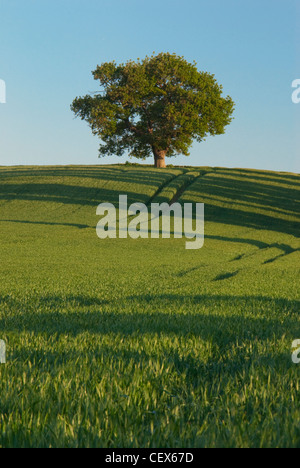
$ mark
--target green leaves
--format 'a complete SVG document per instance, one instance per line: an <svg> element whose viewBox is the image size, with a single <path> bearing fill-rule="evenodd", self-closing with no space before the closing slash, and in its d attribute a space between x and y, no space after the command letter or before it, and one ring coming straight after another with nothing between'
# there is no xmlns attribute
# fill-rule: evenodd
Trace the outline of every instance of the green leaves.
<svg viewBox="0 0 300 468"><path fill-rule="evenodd" d="M194 138L201 142L208 134L215 135L224 133L225 127L231 122L234 104L230 97L222 98L222 87L217 82L212 74L198 71L195 63L188 63L183 57L168 53L161 53L135 62L131 61L118 65L114 62L102 63L93 73L94 78L99 81L102 93L91 96L74 99L71 108L75 115L88 122L94 134L98 135L102 141L100 148L100 155L114 154L121 155L127 150L132 157L143 158L158 150L164 150L169 157L179 153L187 155Z"/></svg>

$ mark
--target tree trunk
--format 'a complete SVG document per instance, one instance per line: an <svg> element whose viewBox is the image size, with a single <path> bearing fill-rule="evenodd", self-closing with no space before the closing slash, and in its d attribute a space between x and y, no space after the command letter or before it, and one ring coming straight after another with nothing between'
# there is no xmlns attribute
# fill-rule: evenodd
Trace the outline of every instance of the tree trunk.
<svg viewBox="0 0 300 468"><path fill-rule="evenodd" d="M153 147L154 161L154 166L157 168L164 168L166 167L165 158L167 151L165 150L158 150L154 148Z"/></svg>

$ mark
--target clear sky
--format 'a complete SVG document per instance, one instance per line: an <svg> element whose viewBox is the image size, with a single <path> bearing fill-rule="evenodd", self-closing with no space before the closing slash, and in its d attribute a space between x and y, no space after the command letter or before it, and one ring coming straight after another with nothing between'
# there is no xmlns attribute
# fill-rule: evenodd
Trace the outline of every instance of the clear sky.
<svg viewBox="0 0 300 468"><path fill-rule="evenodd" d="M0 165L41 164L90 164L124 162L129 158L106 157L98 159L98 142L85 122L75 118L70 110L70 104L75 97L99 89L91 74L98 64L107 61L123 62L161 52L174 52L190 61L195 60L199 69L213 74L236 103L235 118L224 135L208 138L206 142L194 144L189 158L182 156L170 159L168 163L252 168L300 172L300 104L292 104L292 81L300 78L300 0L0 0L0 79L6 82L6 104L0 104Z"/></svg>

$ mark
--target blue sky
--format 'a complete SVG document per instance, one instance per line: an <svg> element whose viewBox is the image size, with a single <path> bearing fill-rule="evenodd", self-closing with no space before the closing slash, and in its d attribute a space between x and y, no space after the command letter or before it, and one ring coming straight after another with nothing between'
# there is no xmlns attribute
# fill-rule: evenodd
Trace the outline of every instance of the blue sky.
<svg viewBox="0 0 300 468"><path fill-rule="evenodd" d="M194 144L189 158L182 156L170 159L169 163L252 168L300 172L300 104L292 104L292 80L300 79L300 0L72 0L0 0L0 78L7 83L7 103L0 105L0 165L41 164L91 164L125 162L128 158L107 157L98 159L98 139L92 135L87 123L74 118L69 105L75 97L99 89L91 74L98 64L107 61L123 62L159 52L174 52L190 61L196 60L199 70L211 72L223 86L225 95L230 94L236 103L235 119L227 129L225 135L210 137L205 142Z"/></svg>

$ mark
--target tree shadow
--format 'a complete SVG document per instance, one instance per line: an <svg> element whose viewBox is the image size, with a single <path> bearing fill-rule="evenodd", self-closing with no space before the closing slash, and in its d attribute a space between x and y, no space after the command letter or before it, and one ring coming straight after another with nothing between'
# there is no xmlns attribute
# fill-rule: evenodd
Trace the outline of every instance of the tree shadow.
<svg viewBox="0 0 300 468"><path fill-rule="evenodd" d="M181 195L179 200L181 204L193 200L199 202L203 201L205 205L205 222L209 221L228 225L239 226L263 230L270 230L299 237L300 231L300 220L299 183L300 179L297 175L281 174L274 174L270 175L257 171L217 169L208 173L202 177L197 178ZM37 169L31 168L22 168L0 172L0 181L10 177L22 177L22 183L0 183L0 201L24 200L97 207L98 203L108 202L118 204L119 194L123 193L128 195L128 203L141 202L149 205L156 195L179 175L171 172L152 169L125 169L118 166L112 167L71 167ZM93 187L70 184L69 176L81 179L99 179L99 185ZM49 177L56 179L66 177L66 183L42 183L40 177ZM116 189L106 189L107 182L117 182ZM147 186L146 193L141 193L140 185ZM257 181L248 179L257 173ZM124 184L128 184L130 191L123 190ZM232 179L222 178L223 175L232 175ZM269 185L270 181L276 181L277 185ZM25 182L28 175L28 183ZM36 178L36 182L31 179ZM285 186L290 183L290 187Z"/></svg>
<svg viewBox="0 0 300 468"><path fill-rule="evenodd" d="M220 170L197 179L190 190L186 191L181 198L181 203L188 202L191 198L205 204L205 220L218 223L264 230L271 230L299 237L300 231L300 203L299 199L300 177L292 176L292 186L288 187L282 184L282 176L270 180L278 182L277 186L264 183L263 177L257 177L257 181L249 180L250 171L244 171L245 175L244 180L239 180L239 171L225 171ZM232 175L233 178L221 178L221 174ZM289 179L287 178L285 183L289 183Z"/></svg>
<svg viewBox="0 0 300 468"><path fill-rule="evenodd" d="M80 167L46 168L22 168L0 172L0 181L6 182L0 185L0 201L26 200L31 201L46 202L87 206L96 206L100 203L108 202L118 204L120 194L127 194L129 204L136 202L146 202L178 175L171 172L159 172L152 169L147 170L139 169L132 170L118 167ZM95 179L100 182L96 187L79 185L71 184L73 178L84 179ZM66 182L54 183L48 183L41 180L48 177L55 181L64 178ZM116 188L110 189L105 186L110 182L117 183ZM21 183L10 183L10 179L16 179L22 178ZM145 193L141 193L140 186L148 187Z"/></svg>
<svg viewBox="0 0 300 468"><path fill-rule="evenodd" d="M195 336L205 340L212 340L230 345L236 342L237 338L244 339L264 339L279 338L289 332L300 333L300 324L298 316L300 301L284 299L276 299L259 296L245 296L235 297L218 295L214 296L206 295L184 296L168 294L156 296L150 295L131 296L120 300L106 300L88 296L48 296L36 297L26 309L26 304L9 296L0 296L0 306L5 305L13 313L0 314L0 330L5 333L25 331L35 333L44 333L48 335L66 335L75 336L87 332L94 335L118 334L122 336L141 335L158 335ZM264 316L247 314L248 307L252 310L253 306L264 311ZM225 308L244 312L221 316L215 312L221 311ZM180 314L175 309L186 310ZM271 315L266 314L266 310L271 311ZM201 306L197 311L194 306ZM213 314L206 313L211 309Z"/></svg>
<svg viewBox="0 0 300 468"><path fill-rule="evenodd" d="M119 375L121 362L123 377L131 379L136 368L142 379L146 379L170 407L184 400L188 419L196 398L187 399L187 394L194 395L196 389L207 388L218 408L215 396L228 395L228 388L240 388L247 385L254 373L261 378L260 387L268 389L267 378L285 375L294 365L291 359L291 338L300 336L299 310L300 301L257 296L193 295L187 296L170 294L154 295L132 295L120 300L104 300L91 296L46 296L36 298L36 308L33 298L29 307L26 301L19 301L9 296L0 296L0 306L5 305L5 315L0 313L0 330L3 335L26 333L34 340L34 335L42 334L45 340L45 346L27 345L23 348L8 348L8 366L23 369L27 362L42 373L51 371L52 375L60 375L61 369L71 364L73 375L82 370L83 366L88 366L92 373L101 376L107 365ZM116 389L114 395L115 404L120 404L130 397L120 389ZM169 375L179 375L184 383L184 389L169 379ZM284 340L289 342L285 350L276 351L274 343ZM153 371L153 363L158 367L167 370L160 375ZM66 338L76 339L73 346L62 344ZM166 377L171 384L165 388ZM229 315L222 313L225 307ZM193 309L194 304L202 307ZM47 346L48 338L52 344ZM67 311L68 306L74 310Z"/></svg>
<svg viewBox="0 0 300 468"><path fill-rule="evenodd" d="M298 238L300 237L300 222L292 220L288 220L276 217L271 211L266 215L256 212L249 212L238 209L225 207L218 207L220 206L205 203L205 220L207 221L219 223L232 226L240 226L260 230L266 230L291 235Z"/></svg>
<svg viewBox="0 0 300 468"><path fill-rule="evenodd" d="M15 220L13 219L7 220L9 219L1 219L0 222L13 223L17 223L35 225L57 226L72 227L74 227L80 229L86 229L91 227L85 224L67 223L48 222L40 221Z"/></svg>
<svg viewBox="0 0 300 468"><path fill-rule="evenodd" d="M52 179L62 178L71 179L69 178L88 179L95 179L101 181L114 181L122 183L127 182L134 184L153 185L156 187L162 182L167 179L171 180L176 175L167 169L164 171L158 171L153 168L139 168L132 169L118 166L107 166L65 166L61 167L57 166L49 167L41 167L37 168L27 167L16 168L9 170L0 171L0 180L13 179L21 177L22 179L29 178L46 178L48 177Z"/></svg>
<svg viewBox="0 0 300 468"><path fill-rule="evenodd" d="M41 184L35 183L22 185L14 184L3 184L0 188L0 200L8 201L17 200L26 200L30 201L47 202L70 205L94 206L96 210L97 204L107 202L118 205L119 201L119 195L124 194L128 196L128 203L141 202L145 202L149 199L148 195L132 191L120 190L113 190L105 188L98 188L75 186L60 184Z"/></svg>
<svg viewBox="0 0 300 468"><path fill-rule="evenodd" d="M252 176L257 178L258 181L265 182L272 182L285 184L289 185L299 187L300 179L300 175L281 172L267 172L255 170L247 169L229 169L221 168L217 170L218 174L228 175L241 177L248 178Z"/></svg>
<svg viewBox="0 0 300 468"><path fill-rule="evenodd" d="M243 238L234 238L236 237L231 238L226 236L205 235L205 238L227 242L238 243L252 245L256 247L260 250L266 249L275 248L282 251L282 253L275 257L271 259L265 261L264 263L271 263L277 259L290 254L294 252L300 251L300 248L296 249L287 244L279 243L275 243L269 244L265 242L259 241L255 239ZM242 254L233 259L232 261L237 261L247 256L247 254Z"/></svg>

